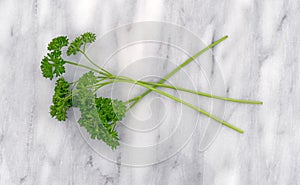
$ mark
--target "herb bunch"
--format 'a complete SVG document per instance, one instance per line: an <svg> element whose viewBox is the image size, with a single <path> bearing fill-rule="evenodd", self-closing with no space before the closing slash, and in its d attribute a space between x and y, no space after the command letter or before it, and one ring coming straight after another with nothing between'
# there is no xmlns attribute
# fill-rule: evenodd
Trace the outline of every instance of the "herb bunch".
<svg viewBox="0 0 300 185"><path fill-rule="evenodd" d="M114 75L107 70L96 64L86 53L86 46L96 41L96 34L88 32L76 37L71 43L67 36L60 36L53 39L48 45L48 52L41 62L41 70L44 77L51 80L56 79L56 82L52 99L52 104L50 107L50 115L60 121L67 121L67 111L72 107L77 108L81 111L81 116L77 123L81 126L85 128L90 135L92 139L96 139L101 140L113 149L119 146L119 140L118 133L116 129L117 123L125 117L127 111L133 107L139 102L148 94L153 91L161 95L183 104L202 114L207 116L238 132L243 134L243 130L234 126L223 120L179 98L167 93L163 89L167 88L186 92L210 98L215 98L221 100L241 103L256 104L263 104L259 101L243 100L217 96L202 92L195 91L188 89L164 84L164 82L203 53L225 40L227 36L223 37L197 53L188 59L169 73L157 83L137 80L127 77ZM99 89L114 83L129 83L138 85L143 87L148 90L138 96L126 101L104 97L98 97L96 93ZM62 76L66 71L65 66L66 64L84 68L88 71L76 81L72 82L66 81ZM77 62L67 60L63 56L63 49L66 48L66 56L81 54L95 67L91 67Z"/></svg>

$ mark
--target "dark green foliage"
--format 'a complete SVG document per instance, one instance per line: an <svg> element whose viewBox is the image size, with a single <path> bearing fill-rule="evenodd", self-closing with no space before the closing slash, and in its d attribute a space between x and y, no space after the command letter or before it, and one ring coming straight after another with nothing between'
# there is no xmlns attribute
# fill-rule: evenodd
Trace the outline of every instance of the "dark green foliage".
<svg viewBox="0 0 300 185"><path fill-rule="evenodd" d="M115 100L108 102L101 98L96 98L95 93L95 85L98 81L92 72L88 72L79 79L76 84L73 97L69 89L71 85L63 78L58 79L56 83L55 90L52 101L53 103L50 108L50 115L60 121L65 121L67 118L67 110L73 105L81 110L81 118L77 121L80 125L86 128L92 139L97 139L102 140L107 144L114 149L119 145L119 141L118 135L114 128L118 120L120 120L124 117L126 109L125 105L123 105L121 101ZM47 48L49 52L41 61L41 70L44 77L51 80L55 77L58 77L65 73L65 68L64 66L66 62L62 57L62 48L69 45L66 53L68 56L77 54L77 52L82 52L81 47L85 48L86 44L94 42L97 36L93 33L87 32L76 38L69 44L69 39L65 36L60 36L55 38L49 43ZM108 110L103 109L104 104Z"/></svg>
<svg viewBox="0 0 300 185"><path fill-rule="evenodd" d="M69 48L68 48L66 53L67 53L68 56L77 54L77 51L78 53L81 49L82 44L83 46L83 41L80 35L79 37L78 37L73 41L71 42Z"/></svg>
<svg viewBox="0 0 300 185"><path fill-rule="evenodd" d="M45 78L50 78L48 79L52 80L55 74L56 77L58 77L64 73L65 73L65 69L64 64L66 63L61 57L61 51L57 50L55 50L49 53L42 59L41 66L42 73Z"/></svg>
<svg viewBox="0 0 300 185"><path fill-rule="evenodd" d="M96 104L100 119L104 122L111 123L113 124L117 122L122 120L126 113L126 106L122 101L115 99L100 97L95 99Z"/></svg>
<svg viewBox="0 0 300 185"><path fill-rule="evenodd" d="M68 43L68 38L65 36L61 36L54 38L48 45L48 49L49 51L60 50L65 46L68 46L69 42Z"/></svg>
<svg viewBox="0 0 300 185"><path fill-rule="evenodd" d="M96 139L104 141L108 145L114 150L119 144L119 139L116 131L111 130L106 126L106 122L100 119L96 104L96 96L94 92L94 85L97 81L96 77L94 76L93 72L88 72L83 75L78 81L76 88L76 94L73 100L75 106L79 108L81 113L81 117L78 121L81 127L85 127L87 131L91 136L92 139Z"/></svg>
<svg viewBox="0 0 300 185"><path fill-rule="evenodd" d="M67 54L68 56L72 55L76 55L77 53L77 52L81 51L81 47L85 44L91 43L95 41L96 39L96 35L93 33L87 32L83 34L74 39L75 40L71 42L69 48L68 47Z"/></svg>
<svg viewBox="0 0 300 185"><path fill-rule="evenodd" d="M65 121L67 117L67 113L68 109L72 106L72 99L70 95L71 93L69 89L70 85L69 84L65 79L61 77L61 78L57 80L55 88L55 92L53 96L52 101L53 105L51 105L50 109L50 113L53 118L54 116L57 120L61 121Z"/></svg>
<svg viewBox="0 0 300 185"><path fill-rule="evenodd" d="M126 105L122 101L115 99L100 97L95 99L96 106L99 117L102 122L103 125L110 134L113 137L117 138L118 136L118 134L116 130L114 130L117 122L122 120L125 116L126 112Z"/></svg>
<svg viewBox="0 0 300 185"><path fill-rule="evenodd" d="M49 78L51 81L53 78L53 63L50 63L49 59L46 55L42 60L40 68L41 68L42 73L45 78Z"/></svg>
<svg viewBox="0 0 300 185"><path fill-rule="evenodd" d="M96 38L96 35L95 34L90 32L87 32L81 35L81 36L84 43L90 43L95 42Z"/></svg>
<svg viewBox="0 0 300 185"><path fill-rule="evenodd" d="M54 76L58 77L64 73L65 73L65 69L64 64L66 63L65 60L63 60L61 56L62 54L61 49L66 46L68 46L68 38L65 36L60 36L53 39L52 40L48 45L48 47L49 53L42 59L41 66L41 70L44 77L49 79L52 80Z"/></svg>

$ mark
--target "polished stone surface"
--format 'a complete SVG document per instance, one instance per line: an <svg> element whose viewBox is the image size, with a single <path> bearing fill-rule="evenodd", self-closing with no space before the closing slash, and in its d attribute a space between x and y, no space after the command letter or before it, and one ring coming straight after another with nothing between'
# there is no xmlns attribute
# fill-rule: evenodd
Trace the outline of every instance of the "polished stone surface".
<svg viewBox="0 0 300 185"><path fill-rule="evenodd" d="M133 1L91 0L82 1L32 0L24 1L0 0L0 127L0 184L11 185L22 184L35 185L92 185L96 184L143 185L238 185L242 184L253 185L300 185L300 137L299 133L300 107L299 103L300 86L299 63L300 1L285 0L267 1L234 0L222 1L185 0L171 1L154 0L148 1L137 0ZM211 59L217 61L225 83L226 96L262 100L264 105L260 106L225 103L224 119L244 129L245 133L241 135L225 127L209 132L208 141L202 146L200 140L205 134L201 126L197 127L193 135L183 149L165 161L152 165L135 167L122 164L122 152L118 151L120 155L119 164L109 161L101 156L91 148L81 135L73 117L66 123L58 123L48 115L54 83L42 78L39 67L39 62L46 51L46 45L52 37L59 35L69 35L73 37L85 31L95 32L100 37L118 27L135 22L152 21L170 23L184 27L200 38L204 43L208 44L224 35L230 35L228 39L211 51L215 55ZM163 47L158 53L165 58L169 53L176 65L187 57ZM135 138L124 134L124 138L138 145L144 142L155 142L151 139ZM172 66L158 66L154 68L159 76L163 76ZM201 77L200 73L194 73L196 68L190 67L185 70L196 79ZM166 103L165 113L171 114L173 110L167 107L175 105ZM158 153L169 153L170 147L157 150ZM181 84L183 79L174 77L172 82ZM166 100L162 99L153 103L155 108ZM192 116L195 112L186 110L186 117ZM212 73L207 78L211 82L216 74ZM208 121L204 116L200 116L204 120ZM136 55L144 56L143 52Z"/></svg>

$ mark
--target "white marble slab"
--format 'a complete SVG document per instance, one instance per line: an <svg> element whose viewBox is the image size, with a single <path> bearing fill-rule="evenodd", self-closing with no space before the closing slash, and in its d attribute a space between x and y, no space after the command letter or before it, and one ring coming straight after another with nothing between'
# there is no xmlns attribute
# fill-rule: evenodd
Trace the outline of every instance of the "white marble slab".
<svg viewBox="0 0 300 185"><path fill-rule="evenodd" d="M230 0L226 1L217 0L209 1L189 0L167 1L156 0L146 1L116 1L106 0L68 1L30 0L26 1L0 0L0 127L0 184L7 185L24 184L33 185L86 185L102 184L139 185L186 185L238 185L242 184L253 185L295 185L300 184L300 140L299 131L300 109L299 103L300 86L299 63L300 1L271 1ZM264 106L256 106L226 103L224 119L244 129L245 133L241 135L223 127L210 147L203 151L198 149L202 131L199 126L190 141L181 151L171 158L158 164L140 167L126 166L110 162L97 154L83 139L75 123L75 118L71 116L71 120L66 123L59 123L50 117L48 113L54 84L42 78L39 67L39 62L46 51L46 45L52 37L64 34L72 37L86 31L92 31L101 36L120 26L139 21L160 21L182 26L194 33L207 44L225 35L229 35L229 39L214 49L213 54L221 69L228 96L250 99L258 99L264 102ZM169 54L163 50L160 54ZM214 79L214 74L208 78ZM172 113L166 108L167 113Z"/></svg>

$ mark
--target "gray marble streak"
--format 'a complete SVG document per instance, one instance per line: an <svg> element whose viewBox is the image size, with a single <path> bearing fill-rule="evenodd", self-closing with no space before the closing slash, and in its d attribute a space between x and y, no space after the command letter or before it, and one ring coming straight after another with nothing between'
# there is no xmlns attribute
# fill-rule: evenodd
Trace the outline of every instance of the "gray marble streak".
<svg viewBox="0 0 300 185"><path fill-rule="evenodd" d="M0 93L0 184L7 185L45 185L92 185L96 184L173 185L236 185L242 184L253 185L300 185L300 126L296 120L300 120L300 109L299 100L300 88L299 61L300 39L299 35L300 29L300 2L289 0L264 1L216 0L209 1L197 0L185 0L171 1L153 0L149 1L135 0L130 1L94 0L81 1L33 0L24 1L0 0ZM264 102L264 106L256 106L226 103L225 119L243 128L246 132L242 136L223 127L212 145L204 153L198 150L200 136L196 134L183 150L167 161L147 167L131 167L114 164L98 156L83 140L73 120L61 124L48 117L48 106L51 102L53 83L43 79L40 73L39 61L45 53L46 45L53 36L67 34L72 36L85 31L93 31L102 36L113 28L137 21L161 21L173 23L187 28L197 35L207 43L224 35L229 35L229 39L213 50L214 56L220 64L226 85L228 96L244 98L259 99Z"/></svg>

